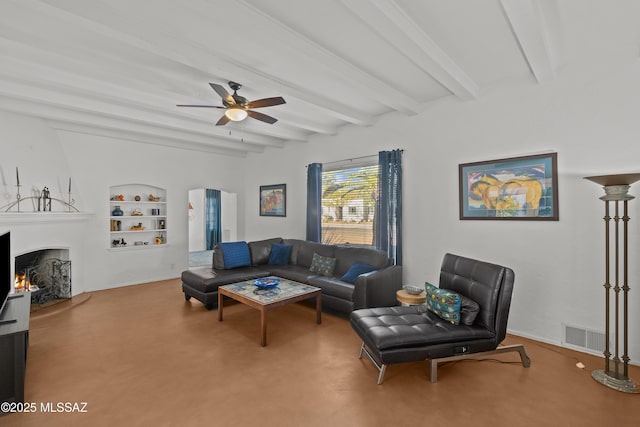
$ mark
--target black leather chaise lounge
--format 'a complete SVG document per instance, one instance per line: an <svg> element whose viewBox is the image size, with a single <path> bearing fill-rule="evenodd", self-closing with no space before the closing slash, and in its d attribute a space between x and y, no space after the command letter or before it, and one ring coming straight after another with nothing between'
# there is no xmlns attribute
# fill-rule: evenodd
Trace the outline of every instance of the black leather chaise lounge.
<svg viewBox="0 0 640 427"><path fill-rule="evenodd" d="M366 354L379 370L378 384L382 383L387 365L426 360L430 361L430 382L437 382L437 363L499 353L518 351L523 367L530 367L530 361L522 344L498 347L505 337L514 281L514 272L510 268L446 253L441 266L439 288L455 292L462 299L461 324L453 324L423 306L367 308L353 311L350 315L350 321L353 328L363 341L359 357ZM478 313L471 324L465 324L464 312L467 308ZM464 303L471 301L466 309Z"/></svg>

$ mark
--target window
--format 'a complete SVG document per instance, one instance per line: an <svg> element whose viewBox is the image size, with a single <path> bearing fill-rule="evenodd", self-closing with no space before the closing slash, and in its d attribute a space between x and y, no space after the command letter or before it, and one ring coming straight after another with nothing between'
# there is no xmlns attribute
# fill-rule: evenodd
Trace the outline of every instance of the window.
<svg viewBox="0 0 640 427"><path fill-rule="evenodd" d="M369 163L362 166L323 171L322 176L322 217L321 221L322 235L322 242L328 244L348 244L366 247L375 247L374 235L375 205L377 197L378 183L378 170L377 159L373 158Z"/></svg>

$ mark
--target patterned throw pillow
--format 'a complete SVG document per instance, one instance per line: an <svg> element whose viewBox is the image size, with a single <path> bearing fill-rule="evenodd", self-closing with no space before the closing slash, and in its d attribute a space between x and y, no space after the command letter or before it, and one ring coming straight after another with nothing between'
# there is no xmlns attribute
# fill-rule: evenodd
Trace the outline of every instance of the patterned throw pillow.
<svg viewBox="0 0 640 427"><path fill-rule="evenodd" d="M460 322L460 312L461 304L460 297L457 293L447 290L438 288L425 281L426 299L426 305L428 309L444 320L445 320L457 326Z"/></svg>
<svg viewBox="0 0 640 427"><path fill-rule="evenodd" d="M321 256L316 253L313 254L312 262L310 267L310 271L325 276L332 276L335 266L336 259L328 257Z"/></svg>

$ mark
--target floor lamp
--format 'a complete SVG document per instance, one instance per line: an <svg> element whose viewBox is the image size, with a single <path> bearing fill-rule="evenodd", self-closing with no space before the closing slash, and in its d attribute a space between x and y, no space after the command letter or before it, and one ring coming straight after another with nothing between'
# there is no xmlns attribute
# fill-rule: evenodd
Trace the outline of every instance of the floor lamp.
<svg viewBox="0 0 640 427"><path fill-rule="evenodd" d="M592 371L592 377L601 384L619 391L630 393L640 393L638 387L628 375L628 294L629 290L628 277L628 202L635 198L628 193L631 184L640 180L640 173L584 177L604 187L605 195L599 198L605 202L605 281L604 285L605 291L605 369ZM612 236L610 232L610 206L613 202L614 212L614 229ZM622 254L620 254L620 220L622 220ZM620 359L620 336L622 332L623 355ZM611 292L613 284L613 317L611 313ZM615 354L611 353L610 343L613 338ZM621 201L623 213L621 218L619 210ZM613 318L613 336L611 333L611 322ZM622 290L622 308L620 304L620 294ZM611 283L611 270L615 282ZM614 253L612 261L611 257L611 248ZM620 278L620 271L622 271L622 284Z"/></svg>

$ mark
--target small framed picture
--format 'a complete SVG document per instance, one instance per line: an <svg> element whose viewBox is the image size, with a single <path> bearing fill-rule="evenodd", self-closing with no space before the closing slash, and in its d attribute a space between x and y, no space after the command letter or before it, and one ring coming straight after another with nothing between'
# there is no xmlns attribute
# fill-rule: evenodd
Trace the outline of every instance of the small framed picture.
<svg viewBox="0 0 640 427"><path fill-rule="evenodd" d="M260 186L260 216L265 216L286 217L286 184L278 184L276 185L270 185Z"/></svg>

